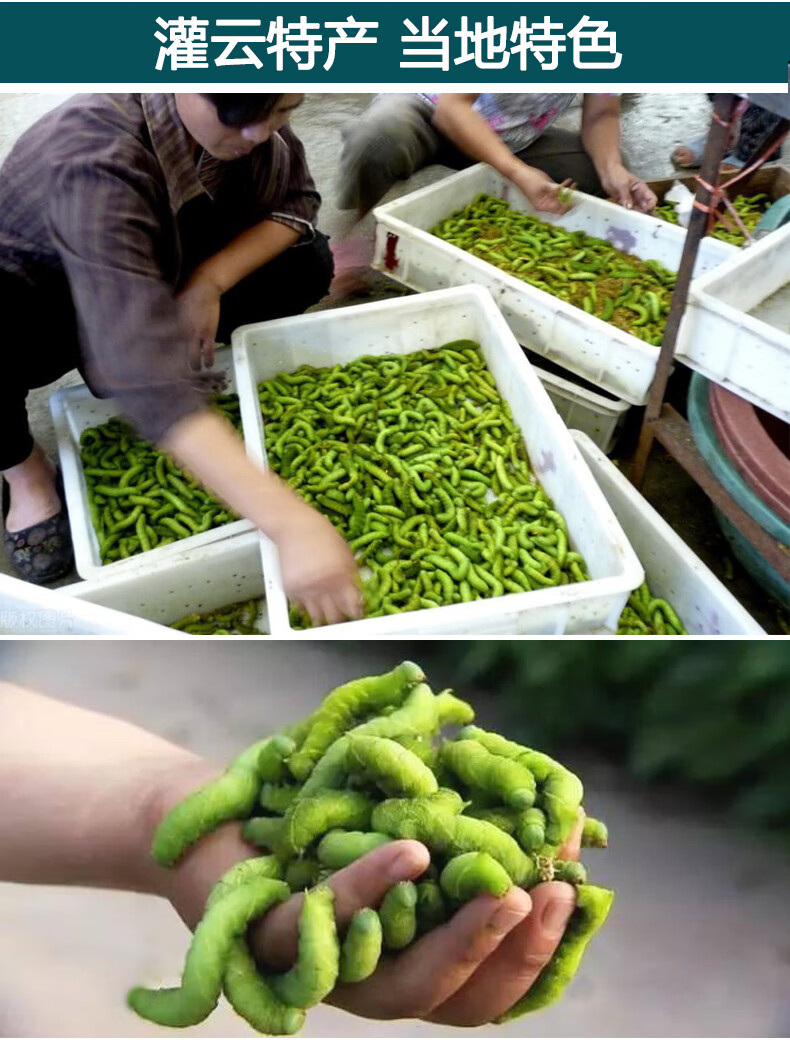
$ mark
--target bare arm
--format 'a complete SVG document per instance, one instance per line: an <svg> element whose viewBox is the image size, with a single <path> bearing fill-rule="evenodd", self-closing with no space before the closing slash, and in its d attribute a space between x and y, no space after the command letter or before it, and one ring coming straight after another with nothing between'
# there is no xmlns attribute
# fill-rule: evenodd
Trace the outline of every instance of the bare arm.
<svg viewBox="0 0 790 1044"><path fill-rule="evenodd" d="M656 197L645 183L629 172L623 163L620 148L620 98L585 93L583 101L581 138L583 145L594 164L602 185L609 195L627 209L635 209L645 212L653 209L657 201Z"/></svg>
<svg viewBox="0 0 790 1044"><path fill-rule="evenodd" d="M265 472L250 460L241 441L231 425L214 411L205 410L188 414L169 429L162 443L163 449L239 514L251 520L262 532L276 543L279 551L283 583L288 595L306 609L314 623L334 623L361 615L362 605L357 579L357 567L350 548L328 520L304 501L274 474Z"/></svg>
<svg viewBox="0 0 790 1044"><path fill-rule="evenodd" d="M294 493L277 476L263 471L249 459L237 434L225 420L210 410L189 413L174 424L165 434L161 447L240 515L250 520L278 546L286 594L306 609L314 623L335 623L360 616L363 610L355 560L346 542L326 519ZM199 370L201 362L212 365L221 295L250 273L267 263L298 240L300 232L275 220L267 220L247 230L198 268L178 298L190 336L190 357L193 367Z"/></svg>
<svg viewBox="0 0 790 1044"><path fill-rule="evenodd" d="M298 241L300 233L287 225L268 219L243 232L220 251L209 258L194 271L178 295L178 300L187 333L190 364L197 370L203 365L213 366L216 335L219 322L222 295L247 276L269 262Z"/></svg>
<svg viewBox="0 0 790 1044"><path fill-rule="evenodd" d="M440 94L433 121L437 129L467 155L491 166L520 189L535 208L546 212L561 213L569 208L560 203L557 194L557 186L545 173L528 165L513 154L487 122L473 107L479 94Z"/></svg>
<svg viewBox="0 0 790 1044"><path fill-rule="evenodd" d="M472 158L487 163L508 179L524 165L513 154L487 122L473 107L480 94L450 94L440 94L436 107L433 121L436 128L463 152Z"/></svg>
<svg viewBox="0 0 790 1044"><path fill-rule="evenodd" d="M584 147L594 164L598 173L602 176L614 167L623 165L620 150L620 98L585 93L583 100L581 136Z"/></svg>
<svg viewBox="0 0 790 1044"><path fill-rule="evenodd" d="M33 883L67 884L157 892L159 883L148 858L150 812L160 787L172 771L200 764L199 759L162 739L128 723L51 699L23 688L0 682L0 865L0 879Z"/></svg>
<svg viewBox="0 0 790 1044"><path fill-rule="evenodd" d="M298 241L300 233L287 225L271 219L267 219L243 232L220 251L197 268L192 278L197 278L212 283L220 293L224 293L242 279L273 259Z"/></svg>

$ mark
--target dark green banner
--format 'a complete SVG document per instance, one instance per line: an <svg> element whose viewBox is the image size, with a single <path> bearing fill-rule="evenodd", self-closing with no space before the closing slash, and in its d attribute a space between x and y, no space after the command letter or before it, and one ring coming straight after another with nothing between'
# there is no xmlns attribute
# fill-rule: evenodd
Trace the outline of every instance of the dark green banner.
<svg viewBox="0 0 790 1044"><path fill-rule="evenodd" d="M358 3L262 3L225 1L213 3L84 3L0 3L0 66L4 83L216 83L269 85L273 83L337 84L416 83L536 84L582 83L709 84L786 83L790 56L790 5L783 3Z"/></svg>

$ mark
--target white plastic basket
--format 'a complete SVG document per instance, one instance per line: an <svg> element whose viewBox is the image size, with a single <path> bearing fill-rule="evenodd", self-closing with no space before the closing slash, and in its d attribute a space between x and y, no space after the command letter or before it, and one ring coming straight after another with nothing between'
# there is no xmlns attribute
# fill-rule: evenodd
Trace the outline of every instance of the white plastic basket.
<svg viewBox="0 0 790 1044"><path fill-rule="evenodd" d="M161 636L163 630L144 620L130 618L121 613L101 608L81 601L72 595L73 585L53 590L26 582L0 573L0 635L131 635L137 638L153 638Z"/></svg>
<svg viewBox="0 0 790 1044"><path fill-rule="evenodd" d="M252 523L242 519L136 555L124 560L103 565L99 555L99 545L91 520L87 495L87 487L80 457L80 436L85 429L102 423L119 414L119 407L114 399L96 399L85 385L60 389L51 396L50 406L54 424L73 541L76 571L81 578L96 579L130 571L139 572L157 568L172 555L187 549L195 549L253 529ZM227 376L227 392L236 392L231 350L227 349L217 351L215 369Z"/></svg>
<svg viewBox="0 0 790 1044"><path fill-rule="evenodd" d="M664 598L673 606L691 635L764 635L764 631L710 570L590 439L582 432L572 431L572 436L644 568L647 582L654 596Z"/></svg>
<svg viewBox="0 0 790 1044"><path fill-rule="evenodd" d="M676 356L690 367L768 412L790 423L790 225L787 225L749 247L692 285L686 314L680 328ZM784 286L784 325L774 325L749 314Z"/></svg>
<svg viewBox="0 0 790 1044"><path fill-rule="evenodd" d="M566 215L537 214L520 192L492 168L481 163L375 209L374 214L377 223L374 267L415 290L422 291L473 283L488 287L519 342L620 398L637 405L645 403L656 368L659 349L565 302L430 234L428 230L482 192L507 200L513 208L537 216L542 220L611 241L619 248L642 258L656 260L677 272L686 230L582 193L576 193L577 203ZM739 253L738 248L710 238L701 244L694 275L698 276Z"/></svg>
<svg viewBox="0 0 790 1044"><path fill-rule="evenodd" d="M605 454L611 451L630 407L628 403L619 399L611 399L537 367L533 367L561 418L569 429L584 431Z"/></svg>
<svg viewBox="0 0 790 1044"><path fill-rule="evenodd" d="M261 540L271 635L305 634L315 638L376 636L386 634L541 634L586 633L614 628L629 592L642 581L642 570L548 396L487 291L475 285L241 327L233 333L234 358L245 434L250 455L267 467L264 432L256 385L282 371L292 371L302 364L321 366L349 363L361 355L405 354L463 338L479 342L489 367L522 432L534 472L567 521L572 545L585 557L592 581L461 604L295 632L290 627L276 549L268 540Z"/></svg>
<svg viewBox="0 0 790 1044"><path fill-rule="evenodd" d="M156 570L120 573L93 581L83 581L66 588L74 598L104 609L114 618L123 617L131 634L141 621L146 621L145 626L163 637L191 637L180 632L167 629L169 625L192 613L210 612L234 603L264 597L264 585L258 536L255 532L241 534L213 544L179 552L162 561ZM257 626L264 632L269 628L264 604L263 612Z"/></svg>

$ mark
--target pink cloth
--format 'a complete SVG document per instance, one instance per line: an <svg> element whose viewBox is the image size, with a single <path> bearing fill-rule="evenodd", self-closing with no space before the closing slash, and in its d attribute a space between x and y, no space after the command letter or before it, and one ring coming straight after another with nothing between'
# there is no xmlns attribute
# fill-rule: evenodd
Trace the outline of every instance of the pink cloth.
<svg viewBox="0 0 790 1044"><path fill-rule="evenodd" d="M375 247L374 237L356 233L346 238L332 243L331 247L335 265L335 276L348 271L369 266L373 259Z"/></svg>

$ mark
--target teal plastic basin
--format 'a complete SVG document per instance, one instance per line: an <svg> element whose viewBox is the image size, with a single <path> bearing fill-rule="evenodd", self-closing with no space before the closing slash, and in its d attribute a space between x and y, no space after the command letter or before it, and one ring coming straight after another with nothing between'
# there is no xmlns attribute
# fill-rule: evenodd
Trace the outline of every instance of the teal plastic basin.
<svg viewBox="0 0 790 1044"><path fill-rule="evenodd" d="M765 531L783 544L790 546L790 527L763 502L740 475L728 458L715 433L709 407L709 381L698 373L694 373L690 383L688 399L688 417L695 443L709 468L740 507ZM736 558L759 585L784 606L790 608L790 587L720 511L714 508L717 521Z"/></svg>
<svg viewBox="0 0 790 1044"><path fill-rule="evenodd" d="M720 511L714 507L714 511L720 527L734 555L749 574L762 588L784 607L790 609L790 585L778 574Z"/></svg>

